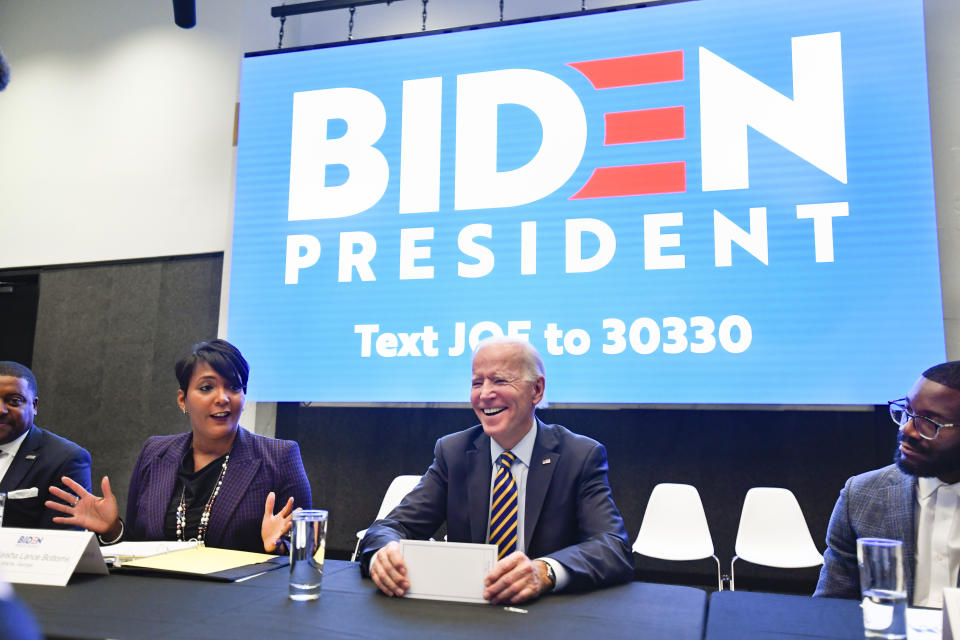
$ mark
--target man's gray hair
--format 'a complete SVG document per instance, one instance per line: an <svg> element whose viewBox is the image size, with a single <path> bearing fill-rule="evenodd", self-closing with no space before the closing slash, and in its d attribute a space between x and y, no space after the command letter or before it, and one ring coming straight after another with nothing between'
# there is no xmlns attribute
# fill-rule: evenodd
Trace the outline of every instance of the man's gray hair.
<svg viewBox="0 0 960 640"><path fill-rule="evenodd" d="M499 344L514 345L519 346L522 360L524 381L534 383L539 376L545 378L545 369L542 358L538 351L529 341L519 338L507 336L499 336L485 339L479 342L473 352L473 359L485 347ZM546 408L548 404L544 391L544 396L536 406L538 408Z"/></svg>

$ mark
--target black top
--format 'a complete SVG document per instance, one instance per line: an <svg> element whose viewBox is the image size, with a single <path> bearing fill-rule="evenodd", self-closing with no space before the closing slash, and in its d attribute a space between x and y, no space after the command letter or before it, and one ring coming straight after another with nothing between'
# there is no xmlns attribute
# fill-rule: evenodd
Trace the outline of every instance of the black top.
<svg viewBox="0 0 960 640"><path fill-rule="evenodd" d="M174 490L167 508L164 523L164 540L176 540L176 514L182 495L186 506L186 520L183 540L197 539L198 528L203 510L214 489L221 472L225 455L211 462L198 471L194 471L192 447L185 452L178 468Z"/></svg>

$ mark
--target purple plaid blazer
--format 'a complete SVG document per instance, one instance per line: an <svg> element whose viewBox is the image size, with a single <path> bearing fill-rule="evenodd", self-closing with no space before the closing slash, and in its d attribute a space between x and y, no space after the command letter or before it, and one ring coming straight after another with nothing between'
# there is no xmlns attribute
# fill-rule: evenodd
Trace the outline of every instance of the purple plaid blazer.
<svg viewBox="0 0 960 640"><path fill-rule="evenodd" d="M295 507L312 508L311 491L296 442L259 436L239 427L221 489L213 505L205 542L207 546L257 552L264 551L260 532L267 493L276 491L276 511L292 496ZM131 479L127 502L124 539L129 540L162 540L165 514L173 492L179 463L189 447L192 437L191 433L149 437L139 455Z"/></svg>

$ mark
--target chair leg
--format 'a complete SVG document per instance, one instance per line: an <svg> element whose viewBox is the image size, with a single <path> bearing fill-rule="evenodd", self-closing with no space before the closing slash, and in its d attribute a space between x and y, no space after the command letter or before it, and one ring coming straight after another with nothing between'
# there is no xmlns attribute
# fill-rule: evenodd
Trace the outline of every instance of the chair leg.
<svg viewBox="0 0 960 640"><path fill-rule="evenodd" d="M358 538L352 555L350 561L353 562L357 560L357 556L361 540L362 539Z"/></svg>
<svg viewBox="0 0 960 640"><path fill-rule="evenodd" d="M733 591L735 590L734 564L738 556L734 555L731 561L730 570L730 590Z"/></svg>
<svg viewBox="0 0 960 640"><path fill-rule="evenodd" d="M718 557L715 555L710 556L714 559L717 565L718 581L718 590L723 592L723 585L721 573L720 563Z"/></svg>

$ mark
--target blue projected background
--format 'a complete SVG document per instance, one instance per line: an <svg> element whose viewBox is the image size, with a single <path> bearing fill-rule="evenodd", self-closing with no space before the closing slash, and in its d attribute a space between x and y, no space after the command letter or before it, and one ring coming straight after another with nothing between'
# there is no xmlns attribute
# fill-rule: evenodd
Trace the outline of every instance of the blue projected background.
<svg viewBox="0 0 960 640"><path fill-rule="evenodd" d="M377 402L465 402L469 395L471 342L500 332L527 336L545 357L548 400L567 403L879 404L902 395L923 368L945 359L921 0L770 3L763 0L703 0L480 29L247 57L243 64L228 333L252 364L249 398L262 401Z"/></svg>

